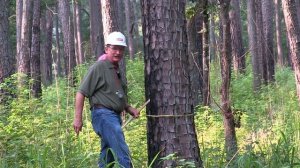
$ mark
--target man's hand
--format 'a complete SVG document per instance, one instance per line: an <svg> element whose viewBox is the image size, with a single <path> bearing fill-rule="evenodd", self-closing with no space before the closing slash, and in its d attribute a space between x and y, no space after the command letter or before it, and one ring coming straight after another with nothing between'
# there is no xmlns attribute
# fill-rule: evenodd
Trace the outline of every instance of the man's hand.
<svg viewBox="0 0 300 168"><path fill-rule="evenodd" d="M130 106L126 109L127 111L127 112L135 118L138 118L140 114L140 111L135 108L134 108Z"/></svg>
<svg viewBox="0 0 300 168"><path fill-rule="evenodd" d="M74 130L77 136L79 135L79 133L82 129L83 124L81 119L79 119L75 118L73 124Z"/></svg>

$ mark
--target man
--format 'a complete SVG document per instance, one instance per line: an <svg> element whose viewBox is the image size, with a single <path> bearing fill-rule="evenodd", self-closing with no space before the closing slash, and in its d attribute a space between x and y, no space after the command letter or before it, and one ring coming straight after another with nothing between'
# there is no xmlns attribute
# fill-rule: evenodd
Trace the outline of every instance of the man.
<svg viewBox="0 0 300 168"><path fill-rule="evenodd" d="M76 96L75 105L75 116L73 125L76 133L78 135L82 128L82 114L85 97L89 98L89 101L92 113L92 123L94 130L99 136L101 139L101 148L99 164L99 168L105 167L108 165L112 165L112 162L119 163L119 167L131 168L131 161L128 147L125 141L124 135L121 126L121 118L120 113L124 110L136 118L139 117L139 111L127 104L124 89L125 86L120 79L118 62L122 59L126 45L125 36L119 32L113 32L107 37L105 51L106 55L104 60L98 61L90 67L88 72L82 81Z"/></svg>

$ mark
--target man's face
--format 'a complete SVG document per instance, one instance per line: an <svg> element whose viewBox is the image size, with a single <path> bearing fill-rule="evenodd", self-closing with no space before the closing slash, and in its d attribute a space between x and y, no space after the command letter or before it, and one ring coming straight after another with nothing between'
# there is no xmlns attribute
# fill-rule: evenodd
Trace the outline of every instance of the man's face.
<svg viewBox="0 0 300 168"><path fill-rule="evenodd" d="M107 54L107 59L114 64L118 63L121 59L122 59L125 48L124 46L112 45L107 45L105 49L105 50Z"/></svg>

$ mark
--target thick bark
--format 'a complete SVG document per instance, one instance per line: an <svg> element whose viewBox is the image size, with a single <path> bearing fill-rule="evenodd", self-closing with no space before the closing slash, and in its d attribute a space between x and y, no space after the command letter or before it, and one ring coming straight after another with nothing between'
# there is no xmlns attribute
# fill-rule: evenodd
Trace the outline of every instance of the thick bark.
<svg viewBox="0 0 300 168"><path fill-rule="evenodd" d="M188 76L188 65L187 40L185 14L185 0L176 0L167 2L163 0L142 0L143 32L144 38L145 78L146 98L152 100L147 108L148 120L147 126L148 138L148 159L150 163L158 154L159 158L175 153L179 158L194 162L196 167L202 167L202 163L195 130L194 117L194 112L192 104L190 84ZM157 168L174 167L178 166L174 160L162 160L156 159L152 166Z"/></svg>
<svg viewBox="0 0 300 168"><path fill-rule="evenodd" d="M222 78L221 89L221 105L223 116L223 120L225 135L225 144L226 156L227 160L230 160L234 155L237 151L237 143L235 129L234 121L234 117L231 108L229 91L230 87L231 65L231 40L230 23L229 14L230 0L219 0L220 2L221 7L220 11L221 15L221 20L223 28L223 33L221 63L221 74Z"/></svg>
<svg viewBox="0 0 300 168"><path fill-rule="evenodd" d="M231 9L229 13L231 25L231 31L232 45L233 65L234 71L236 74L239 73L243 73L245 69L245 62L244 49L242 37L242 29L240 11L240 0L231 0Z"/></svg>
<svg viewBox="0 0 300 168"><path fill-rule="evenodd" d="M282 2L283 11L285 20L285 25L286 23L288 37L290 45L291 53L291 58L295 76L296 87L298 99L300 103L300 47L299 43L300 39L300 29L297 15L297 11L295 5L295 0L287 0Z"/></svg>
<svg viewBox="0 0 300 168"><path fill-rule="evenodd" d="M275 81L275 61L273 47L274 49L273 39L274 41L274 29L273 25L274 15L274 7L273 0L265 0L260 2L262 2L263 27L264 37L265 50L264 48L265 55L264 53L265 62L266 78L265 76L266 83L270 83Z"/></svg>
<svg viewBox="0 0 300 168"><path fill-rule="evenodd" d="M280 5L281 1L279 0L275 0L275 22L276 36L276 40L277 56L277 64L281 67L283 67L285 63L284 60L283 53L282 40L282 36L281 19L282 18L281 16Z"/></svg>
<svg viewBox="0 0 300 168"><path fill-rule="evenodd" d="M101 55L104 51L104 44L103 29L102 20L101 5L100 0L91 0L89 1L90 3L90 34L91 48L91 52L94 57L95 58L96 58Z"/></svg>
<svg viewBox="0 0 300 168"><path fill-rule="evenodd" d="M37 98L41 96L42 92L41 83L41 79L40 60L40 42L41 44L40 37L40 29L41 5L40 7L41 3L40 0L35 0L33 6L33 17L32 32L32 36L31 55L31 77L33 80L31 91L32 91L32 95Z"/></svg>
<svg viewBox="0 0 300 168"><path fill-rule="evenodd" d="M209 48L209 23L208 4L208 0L204 0L202 1L203 5L203 12L202 10L203 18L203 32L202 30L203 48L202 60L203 66L203 92L203 105L205 106L209 106L210 104L210 82L209 77L210 71L210 67Z"/></svg>

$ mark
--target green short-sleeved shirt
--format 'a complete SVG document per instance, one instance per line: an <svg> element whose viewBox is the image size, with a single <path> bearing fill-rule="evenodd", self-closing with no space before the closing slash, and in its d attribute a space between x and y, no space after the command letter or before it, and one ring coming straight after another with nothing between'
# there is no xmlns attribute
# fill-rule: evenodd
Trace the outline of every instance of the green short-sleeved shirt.
<svg viewBox="0 0 300 168"><path fill-rule="evenodd" d="M92 108L95 104L99 104L104 106L117 112L121 112L125 109L126 103L126 96L124 90L124 85L121 80L118 76L113 64L108 61L98 61L90 67L88 72L82 81L78 91L84 95L84 96L89 98L90 104Z"/></svg>

